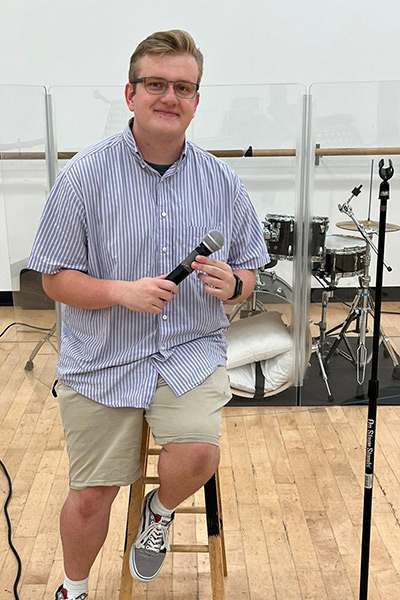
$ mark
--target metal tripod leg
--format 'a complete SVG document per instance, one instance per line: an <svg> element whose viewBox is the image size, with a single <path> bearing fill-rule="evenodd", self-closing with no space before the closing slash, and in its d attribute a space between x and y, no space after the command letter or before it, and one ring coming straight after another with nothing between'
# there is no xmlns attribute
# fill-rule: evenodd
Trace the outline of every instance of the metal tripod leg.
<svg viewBox="0 0 400 600"><path fill-rule="evenodd" d="M333 290L329 289L324 289L322 293L322 301L321 320L317 325L320 330L320 336L318 341L313 339L312 352L316 353L320 368L321 375L327 391L329 402L333 402L333 396L329 385L327 372L325 366L323 355L326 347L326 314L329 298L333 296Z"/></svg>
<svg viewBox="0 0 400 600"><path fill-rule="evenodd" d="M329 363L329 361L336 351L339 345L342 340L346 343L346 346L349 351L350 356L342 352L340 353L354 364L356 364L356 357L349 344L346 337L346 333L350 325L358 316L357 308L361 294L361 290L358 290L356 295L353 301L347 317L335 341L332 345L326 357L326 363Z"/></svg>
<svg viewBox="0 0 400 600"><path fill-rule="evenodd" d="M400 370L399 357L395 352L389 338L386 333L383 327L381 325L380 330L381 335L380 339L380 343L382 343L384 348L390 357L394 366L392 376L395 379L400 379ZM371 294L369 294L368 300L370 308L370 311L373 317L375 316L375 306Z"/></svg>
<svg viewBox="0 0 400 600"><path fill-rule="evenodd" d="M329 385L328 378L325 367L321 352L320 345L319 341L314 341L312 347L312 352L316 353L320 368L321 375L325 385L327 391L329 403L334 401L334 399Z"/></svg>
<svg viewBox="0 0 400 600"><path fill-rule="evenodd" d="M29 358L24 367L25 371L32 371L34 366L33 361L43 345L48 341L57 353L57 349L51 340L51 337L55 334L57 324L55 323L45 336L37 343L30 355Z"/></svg>

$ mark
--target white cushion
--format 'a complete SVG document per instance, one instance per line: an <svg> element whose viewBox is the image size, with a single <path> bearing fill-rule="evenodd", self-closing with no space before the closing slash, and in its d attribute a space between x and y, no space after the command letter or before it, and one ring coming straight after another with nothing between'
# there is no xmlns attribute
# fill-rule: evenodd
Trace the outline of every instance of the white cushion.
<svg viewBox="0 0 400 600"><path fill-rule="evenodd" d="M240 366L269 359L288 351L292 348L293 344L292 337L287 327L282 320L281 314L276 311L267 311L254 316L236 321L230 324L230 328L225 334L228 343L227 352L227 369L233 369Z"/></svg>
<svg viewBox="0 0 400 600"><path fill-rule="evenodd" d="M282 354L261 362L261 367L265 380L264 389L264 393L272 392L288 382L292 378L293 372L293 349ZM255 393L255 363L252 363L228 370L231 387L240 390L251 393Z"/></svg>

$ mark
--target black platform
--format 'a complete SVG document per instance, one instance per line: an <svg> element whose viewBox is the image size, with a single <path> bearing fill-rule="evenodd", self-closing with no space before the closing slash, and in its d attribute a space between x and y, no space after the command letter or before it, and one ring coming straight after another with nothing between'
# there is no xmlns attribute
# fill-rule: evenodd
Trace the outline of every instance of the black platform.
<svg viewBox="0 0 400 600"><path fill-rule="evenodd" d="M328 364L329 369L328 380L333 397L333 402L328 402L328 396L324 382L321 376L317 355L313 353L310 359L310 366L307 371L303 386L297 390L293 387L280 393L258 401L236 395L230 400L229 406L295 406L299 399L302 406L317 406L363 404L368 404L368 385L371 374L371 362L367 366L363 385L358 385L356 375L356 369L354 365L340 354L334 354ZM379 354L378 368L379 392L378 405L395 405L400 404L400 380L392 378L393 368L393 362L384 350L381 343ZM358 337L347 337L349 343L355 352L358 342ZM372 338L367 338L366 346L370 352L372 344ZM339 345L339 350L348 351L343 340Z"/></svg>

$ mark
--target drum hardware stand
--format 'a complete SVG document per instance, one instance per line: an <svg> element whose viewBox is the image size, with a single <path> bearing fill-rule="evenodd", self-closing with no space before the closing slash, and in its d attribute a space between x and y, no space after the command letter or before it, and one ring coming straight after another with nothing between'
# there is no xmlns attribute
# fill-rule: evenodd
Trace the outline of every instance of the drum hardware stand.
<svg viewBox="0 0 400 600"><path fill-rule="evenodd" d="M256 274L255 286L251 295L240 303L235 305L234 306L228 317L229 322L232 322L236 315L239 313L241 317L246 317L260 313L265 312L265 308L263 302L257 298L257 292L261 290L263 286L258 270Z"/></svg>
<svg viewBox="0 0 400 600"><path fill-rule="evenodd" d="M361 185L357 188L354 188L351 196L347 202L338 206L339 210L346 213L352 219L361 235L367 243L366 248L364 274L359 277L359 287L348 314L339 334L330 349L325 360L328 363L333 354L337 351L354 364L357 370L357 381L360 386L364 382L365 378L366 365L371 361L371 355L368 359L366 344L367 322L369 313L375 319L375 309L373 300L370 291L370 278L369 274L370 260L371 255L370 251L371 247L377 255L378 250L372 241L374 230L365 230L364 226L360 223L354 215L350 203L351 199L360 193ZM380 338L379 343L383 343L384 348L392 360L394 366L392 377L396 379L400 379L400 368L398 358L392 346L388 337L382 328L380 328ZM350 324L357 319L357 325L356 332L359 336L359 343L355 355L347 339L346 334ZM343 339L350 354L338 350L338 346ZM383 265L389 272L393 270L383 259ZM331 333L339 328L337 327L326 333Z"/></svg>
<svg viewBox="0 0 400 600"><path fill-rule="evenodd" d="M315 324L319 327L320 335L318 339L313 338L312 347L312 353L316 353L320 368L321 375L327 391L329 403L334 401L328 381L328 372L326 368L326 362L325 353L327 344L326 335L326 312L329 299L333 296L334 290L330 287L322 289L322 307L321 320Z"/></svg>
<svg viewBox="0 0 400 600"><path fill-rule="evenodd" d="M240 303L233 306L233 308L228 317L229 322L232 322L235 317L239 312L240 318L244 318L258 314L266 311L263 301L257 298L258 292L271 291L269 290L265 290L264 284L261 278L260 274L273 267L277 264L277 261L273 260L266 265L257 270L256 273L255 286L251 295ZM284 288L279 285L279 282L283 280L278 277L275 271L267 271L271 277L272 283L277 283L277 287L269 293L279 296L284 300L288 300Z"/></svg>

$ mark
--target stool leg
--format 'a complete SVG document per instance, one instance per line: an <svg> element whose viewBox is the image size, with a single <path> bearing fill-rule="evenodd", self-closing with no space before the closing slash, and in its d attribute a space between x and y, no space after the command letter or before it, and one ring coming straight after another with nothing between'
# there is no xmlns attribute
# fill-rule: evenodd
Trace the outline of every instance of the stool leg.
<svg viewBox="0 0 400 600"><path fill-rule="evenodd" d="M228 574L227 569L227 565L226 550L224 534L223 520L222 505L219 471L217 470L215 475L216 479L217 498L218 504L218 510L220 522L221 547L222 553L223 565L223 569L224 577L227 577Z"/></svg>
<svg viewBox="0 0 400 600"><path fill-rule="evenodd" d="M225 600L223 569L222 547L221 542L221 530L220 517L218 509L218 500L215 474L210 479L204 486L207 523L208 538L210 565L212 592L212 596L213 600Z"/></svg>
<svg viewBox="0 0 400 600"><path fill-rule="evenodd" d="M134 483L130 486L130 490L125 537L123 563L121 575L120 592L119 600L131 600L132 596L132 589L135 593L134 597L142 598L142 587L137 581L132 579L129 568L129 559L130 549L138 530L141 513L141 507L144 496L145 488L144 476L146 472L147 466L148 450L150 430L145 419L143 421L140 460L140 465L143 475Z"/></svg>
<svg viewBox="0 0 400 600"><path fill-rule="evenodd" d="M126 527L124 551L122 571L121 575L120 594L120 600L131 600L133 583L133 580L130 574L129 561L130 548L136 536L139 524L140 516L140 512L143 496L144 484L143 477L142 477L130 486L130 492Z"/></svg>

